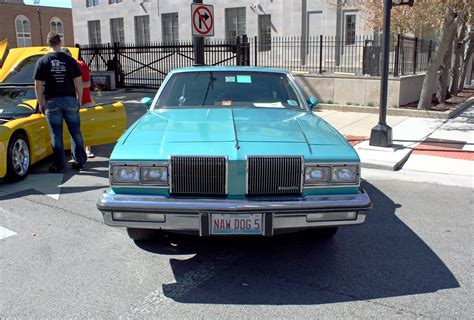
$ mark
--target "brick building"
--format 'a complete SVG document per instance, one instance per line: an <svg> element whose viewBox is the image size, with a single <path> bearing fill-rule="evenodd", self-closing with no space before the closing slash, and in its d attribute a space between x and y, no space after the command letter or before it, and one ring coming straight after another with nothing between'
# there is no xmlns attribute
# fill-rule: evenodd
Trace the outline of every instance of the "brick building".
<svg viewBox="0 0 474 320"><path fill-rule="evenodd" d="M62 35L65 45L74 45L74 38L71 9L67 8L48 7L44 6L25 5L22 0L0 0L0 40L7 38L9 48L46 45L46 39L48 31L55 31Z"/></svg>

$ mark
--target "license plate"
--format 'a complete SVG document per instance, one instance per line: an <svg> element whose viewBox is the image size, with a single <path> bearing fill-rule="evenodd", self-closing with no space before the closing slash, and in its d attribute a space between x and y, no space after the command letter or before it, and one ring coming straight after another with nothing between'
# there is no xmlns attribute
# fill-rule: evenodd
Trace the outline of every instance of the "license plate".
<svg viewBox="0 0 474 320"><path fill-rule="evenodd" d="M210 233L213 235L247 235L245 234L254 235L258 235L262 234L262 214L211 214L211 220Z"/></svg>

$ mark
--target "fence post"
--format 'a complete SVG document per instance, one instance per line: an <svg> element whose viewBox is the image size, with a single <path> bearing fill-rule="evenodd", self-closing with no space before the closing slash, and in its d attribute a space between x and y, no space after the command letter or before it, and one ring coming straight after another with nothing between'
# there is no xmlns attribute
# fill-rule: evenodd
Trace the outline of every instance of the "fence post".
<svg viewBox="0 0 474 320"><path fill-rule="evenodd" d="M119 44L120 43L117 42L113 43L113 65L115 77L116 86L122 88L123 86L123 80L120 74L121 73L121 69L119 61ZM107 46L110 46L109 42Z"/></svg>
<svg viewBox="0 0 474 320"><path fill-rule="evenodd" d="M401 36L399 33L397 36L397 43L395 51L394 64L394 77L397 77L399 74L399 60L400 44L400 40Z"/></svg>
<svg viewBox="0 0 474 320"><path fill-rule="evenodd" d="M242 66L242 51L240 39L240 36L237 36L236 41L236 45L235 43L236 49L236 65L238 66Z"/></svg>
<svg viewBox="0 0 474 320"><path fill-rule="evenodd" d="M319 38L320 38L319 45L319 74L322 74L322 70L323 54L323 35L321 34Z"/></svg>
<svg viewBox="0 0 474 320"><path fill-rule="evenodd" d="M414 76L416 74L417 64L417 57L418 57L417 53L418 49L418 39L419 38L415 37L414 49L413 58L413 72Z"/></svg>
<svg viewBox="0 0 474 320"><path fill-rule="evenodd" d="M258 38L256 35L254 38L254 65L257 66L258 64L257 62L258 54L257 50L258 46Z"/></svg>
<svg viewBox="0 0 474 320"><path fill-rule="evenodd" d="M242 46L241 44L242 50L242 65L246 66L250 66L250 48L248 38L248 36L244 34L242 37Z"/></svg>

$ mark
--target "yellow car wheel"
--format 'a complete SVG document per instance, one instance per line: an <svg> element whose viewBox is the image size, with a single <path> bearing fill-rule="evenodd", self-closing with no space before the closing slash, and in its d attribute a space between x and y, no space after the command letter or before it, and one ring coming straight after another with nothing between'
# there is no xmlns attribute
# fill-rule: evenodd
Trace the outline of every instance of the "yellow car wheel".
<svg viewBox="0 0 474 320"><path fill-rule="evenodd" d="M17 133L12 136L9 143L7 151L7 174L6 179L12 181L17 181L21 180L25 178L28 172L30 164L30 153L29 149L28 140L25 135L21 133Z"/></svg>

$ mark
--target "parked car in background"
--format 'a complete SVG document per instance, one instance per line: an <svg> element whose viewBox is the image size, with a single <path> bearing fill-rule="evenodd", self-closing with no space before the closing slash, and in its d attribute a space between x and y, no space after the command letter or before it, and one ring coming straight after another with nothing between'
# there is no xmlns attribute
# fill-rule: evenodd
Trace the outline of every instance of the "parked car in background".
<svg viewBox="0 0 474 320"><path fill-rule="evenodd" d="M0 180L6 178L11 181L21 180L25 178L31 165L52 154L52 148L50 142L50 136L45 116L39 113L37 102L34 91L33 76L36 61L51 49L44 47L30 47L24 48L11 49L0 71ZM99 104L80 110L81 126L85 145L96 145L116 142L125 130L126 124L126 116L124 106L120 101L115 103ZM68 132L64 129L64 141L66 149L70 148L70 138ZM77 60L78 48L69 48L73 56Z"/></svg>
<svg viewBox="0 0 474 320"><path fill-rule="evenodd" d="M335 129L311 111L318 102L314 99L306 99L290 74L280 70L246 67L195 67L175 70L169 74L154 98L144 98L143 102L149 106L149 111L130 127L115 146L110 161L110 186L96 204L108 225L127 228L129 236L135 240L153 239L160 230L195 233L204 236L251 235L271 236L280 233L315 228L321 237L330 238L340 226L364 223L365 213L371 206L370 198L360 186L360 160L353 148Z"/></svg>

